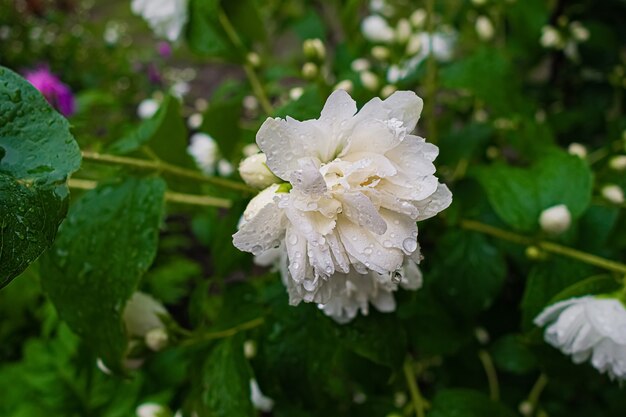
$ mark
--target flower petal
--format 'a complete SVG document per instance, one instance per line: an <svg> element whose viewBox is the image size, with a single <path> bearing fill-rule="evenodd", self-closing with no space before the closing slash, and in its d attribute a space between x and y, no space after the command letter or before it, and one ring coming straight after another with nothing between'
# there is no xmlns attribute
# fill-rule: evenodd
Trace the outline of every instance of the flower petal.
<svg viewBox="0 0 626 417"><path fill-rule="evenodd" d="M243 224L238 232L233 235L233 243L238 249L258 255L266 251L279 245L285 234L285 216L276 203L270 203L259 210L258 214L248 221Z"/></svg>

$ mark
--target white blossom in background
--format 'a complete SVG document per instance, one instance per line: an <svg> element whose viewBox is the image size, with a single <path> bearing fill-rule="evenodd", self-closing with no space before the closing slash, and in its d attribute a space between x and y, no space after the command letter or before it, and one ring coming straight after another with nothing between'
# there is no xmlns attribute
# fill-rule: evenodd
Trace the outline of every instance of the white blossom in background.
<svg viewBox="0 0 626 417"><path fill-rule="evenodd" d="M409 20L405 19L400 19L397 24L395 30L395 39L397 43L403 43L407 42L412 33L412 28Z"/></svg>
<svg viewBox="0 0 626 417"><path fill-rule="evenodd" d="M421 9L417 9L411 14L410 19L411 23L415 28L420 29L425 25L427 17L427 14L425 10L420 8Z"/></svg>
<svg viewBox="0 0 626 417"><path fill-rule="evenodd" d="M359 58L352 61L351 65L351 69L356 72L361 72L369 70L371 66L369 61L367 59L363 58Z"/></svg>
<svg viewBox="0 0 626 417"><path fill-rule="evenodd" d="M609 162L609 167L614 170L617 171L622 171L626 170L626 155L619 155L611 158Z"/></svg>
<svg viewBox="0 0 626 417"><path fill-rule="evenodd" d="M587 156L587 150L585 146L579 143L571 143L568 147L568 153L579 157L584 160Z"/></svg>
<svg viewBox="0 0 626 417"><path fill-rule="evenodd" d="M487 16L482 15L477 17L475 24L475 29L480 39L486 41L492 39L495 33L494 27L491 21Z"/></svg>
<svg viewBox="0 0 626 417"><path fill-rule="evenodd" d="M160 104L156 99L149 98L142 101L139 105L137 109L137 115L142 119L148 119L152 117L159 110Z"/></svg>
<svg viewBox="0 0 626 417"><path fill-rule="evenodd" d="M431 53L431 37L432 39L432 52L436 60L442 62L447 62L452 58L454 51L454 47L456 36L453 32L445 31L433 33L432 38L428 33L424 32L412 35L406 48L411 47L411 51L417 51L416 53L398 64L390 66L387 71L387 81L394 84L410 75Z"/></svg>
<svg viewBox="0 0 626 417"><path fill-rule="evenodd" d="M589 30L585 27L578 21L574 21L570 23L569 29L571 34L574 39L579 42L584 42L588 40L590 36Z"/></svg>
<svg viewBox="0 0 626 417"><path fill-rule="evenodd" d="M218 146L214 139L209 134L199 132L192 135L190 139L190 144L187 149L188 154L191 155L198 166L205 174L213 176L218 157Z"/></svg>
<svg viewBox="0 0 626 417"><path fill-rule="evenodd" d="M334 91L339 90L343 90L349 93L353 91L354 86L352 81L348 79L345 79L336 84L334 88L333 89Z"/></svg>
<svg viewBox="0 0 626 417"><path fill-rule="evenodd" d="M564 43L561 35L558 30L554 27L549 25L545 25L547 26L542 27L542 32L540 40L540 44L545 48L553 48L555 49L564 47Z"/></svg>
<svg viewBox="0 0 626 417"><path fill-rule="evenodd" d="M624 203L625 199L624 192L620 186L614 184L610 184L604 186L601 190L602 196L607 200L615 204L620 204Z"/></svg>
<svg viewBox="0 0 626 417"><path fill-rule="evenodd" d="M234 167L228 160L224 159L220 159L217 163L217 171L220 176L225 177L231 176L235 171Z"/></svg>
<svg viewBox="0 0 626 417"><path fill-rule="evenodd" d="M563 204L560 204L546 209L541 212L539 220L540 225L543 230L551 234L560 234L568 230L571 225L572 218L571 214L567 206Z"/></svg>
<svg viewBox="0 0 626 417"><path fill-rule="evenodd" d="M133 13L139 15L146 20L153 31L159 37L164 38L172 42L178 40L188 19L188 0L132 0L131 7Z"/></svg>
<svg viewBox="0 0 626 417"><path fill-rule="evenodd" d="M571 356L573 361L578 364L590 360L591 364L601 373L608 373L609 377L622 380L626 379L626 308L619 300L612 298L598 298L591 296L567 299L547 307L535 320L535 324L542 327L548 325L544 335L546 341L566 354Z"/></svg>
<svg viewBox="0 0 626 417"><path fill-rule="evenodd" d="M203 115L200 113L194 113L189 116L189 117L187 121L187 126L191 129L197 129L201 127L203 122Z"/></svg>
<svg viewBox="0 0 626 417"><path fill-rule="evenodd" d="M248 157L254 155L260 152L260 150L256 144L257 143L253 143L251 144L245 145L242 150L243 156Z"/></svg>
<svg viewBox="0 0 626 417"><path fill-rule="evenodd" d="M139 405L136 409L136 417L167 417L171 415L171 414L167 408L159 404L153 403L146 403Z"/></svg>
<svg viewBox="0 0 626 417"><path fill-rule="evenodd" d="M353 99L344 91L338 90L329 96L319 119L300 122L293 119L268 118L257 133L257 143L267 157L267 165L274 174L290 184L273 185L251 201L239 230L233 237L234 244L241 250L260 255L284 244L284 279L289 290L291 304L296 305L302 301L328 304L334 299L335 277L353 272L365 276L373 272L390 281L401 270L407 256L418 262L422 258L418 247L416 221L427 219L448 207L452 199L450 191L436 180L434 162L439 148L412 134L422 109L422 100L412 92L404 91L396 92L384 101L376 98L367 103L359 112Z"/></svg>
<svg viewBox="0 0 626 417"><path fill-rule="evenodd" d="M333 297L327 304L319 304L319 309L339 323L346 323L354 319L359 312L363 315L368 315L370 304L381 312L390 312L395 311L396 305L393 293L400 287L410 290L416 290L422 286L422 274L414 261L406 257L403 266L400 270L393 272L391 277L371 271L364 275L352 270L349 274L337 273L333 276L328 285L332 287ZM291 283L287 282L288 288Z"/></svg>
<svg viewBox="0 0 626 417"><path fill-rule="evenodd" d="M359 74L361 82L365 88L371 91L374 91L378 89L380 83L379 79L376 75L376 74L370 71L364 71Z"/></svg>
<svg viewBox="0 0 626 417"><path fill-rule="evenodd" d="M251 186L258 189L263 189L275 183L280 181L269 169L266 164L266 155L262 153L257 153L242 160L239 166L239 174L246 183Z"/></svg>
<svg viewBox="0 0 626 417"><path fill-rule="evenodd" d="M369 15L361 23L361 29L363 34L366 39L372 42L383 43L391 43L395 37L394 29L390 26L386 19L378 15Z"/></svg>
<svg viewBox="0 0 626 417"><path fill-rule="evenodd" d="M186 81L182 80L180 80L173 83L170 88L170 92L172 95L180 100L190 92L191 88L190 84Z"/></svg>
<svg viewBox="0 0 626 417"><path fill-rule="evenodd" d="M169 315L161 302L149 295L141 292L135 292L131 298L127 301L123 315L123 319L127 332L130 337L144 338L151 331L157 329L165 329L165 325L162 321L161 317Z"/></svg>
<svg viewBox="0 0 626 417"><path fill-rule="evenodd" d="M274 400L264 395L261 391L256 380L251 378L250 383L250 398L254 408L262 412L267 413L271 412L274 406Z"/></svg>

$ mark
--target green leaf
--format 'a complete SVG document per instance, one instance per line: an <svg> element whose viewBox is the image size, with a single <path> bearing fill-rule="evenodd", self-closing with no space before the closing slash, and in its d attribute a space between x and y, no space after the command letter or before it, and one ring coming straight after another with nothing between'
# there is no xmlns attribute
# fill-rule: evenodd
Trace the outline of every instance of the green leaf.
<svg viewBox="0 0 626 417"><path fill-rule="evenodd" d="M559 150L553 150L531 167L523 169L500 164L480 168L474 171L477 178L485 190L491 206L501 219L515 229L527 232L536 230L538 226L538 220L542 211L557 204L566 204L574 219L580 217L590 204L592 188L592 174L589 168L582 159Z"/></svg>
<svg viewBox="0 0 626 417"><path fill-rule="evenodd" d="M376 312L372 312L372 314L366 317L362 316L358 317L348 325L338 327L341 333L342 341L348 349L378 364L387 366L393 369L397 369L401 367L407 347L407 338L404 330L395 316Z"/></svg>
<svg viewBox="0 0 626 417"><path fill-rule="evenodd" d="M204 390L202 402L205 409L201 410L201 415L220 417L236 417L255 416L256 413L252 406L250 398L250 384L251 375L249 367L244 356L241 339L237 337L232 337L219 342L210 353L203 368L204 379L203 384Z"/></svg>
<svg viewBox="0 0 626 417"><path fill-rule="evenodd" d="M191 50L195 53L211 57L222 57L231 59L235 56L234 49L223 30L218 19L219 0L190 0L189 7L189 21L187 25L187 40Z"/></svg>
<svg viewBox="0 0 626 417"><path fill-rule="evenodd" d="M154 260L157 248L159 228L163 217L165 184L159 177L146 178L128 178L116 184L104 185L86 193L71 209L67 220L60 229L59 236L53 247L42 260L42 284L63 320L88 343L109 368L117 371L121 370L121 361L126 351L127 340L121 320L125 304L137 287L139 280Z"/></svg>
<svg viewBox="0 0 626 417"><path fill-rule="evenodd" d="M479 392L467 389L449 389L438 392L433 401L429 417L514 417L517 415L502 404L490 400L486 395Z"/></svg>
<svg viewBox="0 0 626 417"><path fill-rule="evenodd" d="M171 96L167 96L153 117L142 122L139 127L126 136L111 145L109 152L120 154L126 154L137 151L143 146L148 146L160 160L179 166L194 167L193 161L187 152L187 130L181 115L181 105L177 98Z"/></svg>
<svg viewBox="0 0 626 417"><path fill-rule="evenodd" d="M537 363L536 359L531 351L520 339L517 335L510 334L502 337L495 342L491 348L491 354L496 365L499 369L516 374L526 374L536 369Z"/></svg>
<svg viewBox="0 0 626 417"><path fill-rule="evenodd" d="M610 275L596 275L598 276L589 277L570 286L561 291L553 297L547 304L548 305L571 298L589 295L612 293L620 288L620 284Z"/></svg>
<svg viewBox="0 0 626 417"><path fill-rule="evenodd" d="M485 236L477 233L461 231L451 231L440 240L433 265L436 265L432 273L437 291L445 301L449 303L459 311L468 314L474 314L489 308L502 287L506 274L506 264L502 255L488 240Z"/></svg>
<svg viewBox="0 0 626 417"><path fill-rule="evenodd" d="M0 66L0 146L0 288L6 285L44 252L53 242L60 224L67 212L69 191L66 182L68 175L80 168L81 157L78 146L70 133L67 121L49 106L46 100L32 85L10 70Z"/></svg>
<svg viewBox="0 0 626 417"><path fill-rule="evenodd" d="M223 156L229 159L235 157L234 153L241 135L240 123L242 104L241 98L237 97L226 100L214 101L204 114L203 117L202 131L207 133L215 139Z"/></svg>

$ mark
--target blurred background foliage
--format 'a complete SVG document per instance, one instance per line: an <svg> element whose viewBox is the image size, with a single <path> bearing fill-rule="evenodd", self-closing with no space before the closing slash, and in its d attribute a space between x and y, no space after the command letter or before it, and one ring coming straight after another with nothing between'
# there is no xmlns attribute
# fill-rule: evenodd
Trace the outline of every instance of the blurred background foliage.
<svg viewBox="0 0 626 417"><path fill-rule="evenodd" d="M104 183L97 191L73 190L70 211L54 247L0 292L0 416L133 416L141 403L160 403L162 415L207 416L394 416L415 415L406 373L415 374L429 416L623 416L626 409L626 390L586 365L577 365L544 343L532 320L551 300L616 288L616 277L601 269L543 251L537 242L548 240L622 262L626 261L625 203L602 192L607 184L626 189L626 174L613 160L626 152L624 103L626 58L625 1L473 0L420 1L190 0L184 39L171 45L155 39L143 19L131 14L129 0L0 0L0 64L20 73L45 65L75 92L77 112L70 117L71 131L83 151L158 160L202 174L187 151L190 136L199 132L212 136L219 150L206 174L219 182L184 180L168 173L93 163L87 157L75 177ZM453 190L454 204L441 216L419 225L425 286L416 292L398 291L396 313L371 312L346 326L338 325L312 305L290 306L277 272L254 265L251 257L232 247L231 238L250 192L219 187L220 179L239 180L235 168L266 116L317 117L326 97L338 84L349 89L359 104L397 89L415 90L427 103L417 132L439 146L438 175ZM162 302L171 316L167 328L170 346L156 353L140 346L132 352L141 366L121 366L128 344L119 309L137 287ZM361 27L364 18L378 13L398 32L406 20L411 34L438 33L448 49L440 52L426 41L408 53L408 39L391 42L372 41ZM539 213L556 204L567 204L573 219L570 230L555 238L539 228ZM160 203L167 192L202 194L232 200L231 209ZM487 236L472 228L472 220L518 233L531 239L521 245ZM273 411L255 411L250 401L251 377L274 402ZM306 39L321 39L325 54L302 46ZM122 377L96 367L98 357ZM546 37L547 26L558 32L560 43ZM151 116L141 112L153 102L159 110ZM435 51L409 64L426 47Z"/></svg>

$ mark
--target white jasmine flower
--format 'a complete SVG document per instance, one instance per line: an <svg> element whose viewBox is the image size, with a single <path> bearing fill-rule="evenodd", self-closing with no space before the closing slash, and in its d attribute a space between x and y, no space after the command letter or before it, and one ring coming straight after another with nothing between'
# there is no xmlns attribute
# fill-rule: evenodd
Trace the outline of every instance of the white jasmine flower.
<svg viewBox="0 0 626 417"><path fill-rule="evenodd" d="M187 21L188 17L187 6L189 0L132 0L131 7L133 13L143 17L157 36L165 38L172 42L178 40Z"/></svg>
<svg viewBox="0 0 626 417"><path fill-rule="evenodd" d="M255 188L264 189L272 184L280 181L269 169L266 164L266 155L262 153L257 153L259 154L252 155L244 159L239 166L239 173L243 180L249 185Z"/></svg>
<svg viewBox="0 0 626 417"><path fill-rule="evenodd" d="M395 36L393 28L391 28L386 20L382 17L378 15L369 15L361 22L361 29L365 38L372 42L389 43L393 41Z"/></svg>
<svg viewBox="0 0 626 417"><path fill-rule="evenodd" d="M540 39L540 43L543 47L548 48L553 48L558 49L563 48L564 45L562 37L558 30L554 26L547 25L542 28L542 34Z"/></svg>
<svg viewBox="0 0 626 417"><path fill-rule="evenodd" d="M378 89L379 85L379 80L377 76L372 72L368 71L364 71L360 73L360 79L363 86L369 90L374 91Z"/></svg>
<svg viewBox="0 0 626 417"><path fill-rule="evenodd" d="M431 45L433 54L437 61L444 62L449 61L453 55L455 39L455 35L451 33L435 32L431 37L426 31L418 34L414 34L407 45L407 51L410 45L410 49L417 51L414 55L400 63L389 67L387 71L387 82L394 84L410 75L431 53Z"/></svg>
<svg viewBox="0 0 626 417"><path fill-rule="evenodd" d="M544 337L547 342L567 355L571 355L574 362L579 363L590 360L592 365L601 373L607 373L611 378L626 379L626 308L619 300L612 298L598 298L591 296L586 296L562 301L548 307L535 319L535 324L539 326L549 325L545 332Z"/></svg>
<svg viewBox="0 0 626 417"><path fill-rule="evenodd" d="M234 173L235 169L231 163L228 160L224 159L220 159L217 163L217 171L220 176L225 177L231 176Z"/></svg>
<svg viewBox="0 0 626 417"><path fill-rule="evenodd" d="M137 109L137 115L142 119L148 119L152 117L158 110L160 106L159 102L153 99L149 98L142 101L139 105Z"/></svg>
<svg viewBox="0 0 626 417"><path fill-rule="evenodd" d="M590 35L589 30L585 27L578 21L575 21L570 24L569 29L572 36L576 41L580 42L584 42L588 40Z"/></svg>
<svg viewBox="0 0 626 417"><path fill-rule="evenodd" d="M421 99L411 91L396 92L384 101L374 98L357 113L356 103L345 91L339 90L329 96L319 119L300 122L293 119L268 118L257 133L257 143L267 157L267 165L275 175L291 184L269 187L249 203L262 209L244 212L245 222L233 238L236 248L258 255L285 242L287 265L283 278L290 288L290 302L295 305L301 301L327 303L332 300L332 285L325 289L336 273L348 274L352 271L365 275L372 271L386 276L401 268L407 255L419 261L416 222L436 215L451 203L452 196L447 187L438 183L433 162L439 152L437 147L410 133L414 130L423 106Z"/></svg>
<svg viewBox="0 0 626 417"><path fill-rule="evenodd" d="M343 90L349 93L353 91L354 86L352 81L348 79L345 79L336 84L334 88L334 91L339 90Z"/></svg>
<svg viewBox="0 0 626 417"><path fill-rule="evenodd" d="M274 404L274 400L264 395L261 391L256 380L251 378L250 383L250 398L254 408L265 413L268 413L272 411Z"/></svg>
<svg viewBox="0 0 626 417"><path fill-rule="evenodd" d="M491 21L487 16L481 15L476 20L475 25L475 29L478 35L481 40L488 40L492 39L495 33L495 30Z"/></svg>
<svg viewBox="0 0 626 417"><path fill-rule="evenodd" d="M571 143L568 147L568 153L579 157L582 159L585 159L587 155L587 150L585 146L579 143Z"/></svg>
<svg viewBox="0 0 626 417"><path fill-rule="evenodd" d="M617 185L613 184L609 184L604 186L601 191L602 196L607 200L615 204L621 204L625 202L624 191Z"/></svg>
<svg viewBox="0 0 626 417"><path fill-rule="evenodd" d="M136 417L167 417L171 415L168 409L160 404L152 403L144 403L137 407L136 412Z"/></svg>
<svg viewBox="0 0 626 417"><path fill-rule="evenodd" d="M412 30L411 25L407 19L400 19L396 25L395 34L395 38L396 42L400 43L404 43L408 41L409 37L411 36Z"/></svg>
<svg viewBox="0 0 626 417"><path fill-rule="evenodd" d="M369 303L381 312L391 312L395 310L396 305L393 293L398 290L399 286L406 289L415 290L422 286L422 274L415 262L407 257L402 268L390 274L382 275L373 271L363 275L353 271L347 274L336 273L329 282L327 290L331 291L333 295L328 303L319 305L325 314L331 317L336 321L343 324L353 320L359 312L364 315L369 315Z"/></svg>
<svg viewBox="0 0 626 417"><path fill-rule="evenodd" d="M563 204L560 204L544 210L540 215L539 222L542 229L547 232L553 234L560 234L568 230L571 224L571 214L567 206Z"/></svg>
<svg viewBox="0 0 626 417"><path fill-rule="evenodd" d="M213 175L218 156L218 146L214 139L206 133L199 132L192 135L190 139L190 144L187 149L188 154L190 154L200 169L207 175Z"/></svg>
<svg viewBox="0 0 626 417"><path fill-rule="evenodd" d="M149 331L156 329L164 329L165 326L161 319L162 316L168 316L167 311L161 303L150 295L140 292L135 292L131 298L127 302L124 310L123 319L126 327L127 333L130 337L137 337L143 339Z"/></svg>
<svg viewBox="0 0 626 417"><path fill-rule="evenodd" d="M619 155L611 158L609 162L609 167L614 170L619 171L621 171L626 170L626 155Z"/></svg>

